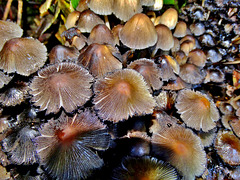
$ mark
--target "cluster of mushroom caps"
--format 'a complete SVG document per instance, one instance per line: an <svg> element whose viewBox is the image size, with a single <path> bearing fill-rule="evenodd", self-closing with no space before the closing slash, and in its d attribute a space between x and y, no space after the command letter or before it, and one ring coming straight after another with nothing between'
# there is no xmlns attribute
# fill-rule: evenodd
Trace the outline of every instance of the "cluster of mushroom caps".
<svg viewBox="0 0 240 180"><path fill-rule="evenodd" d="M168 9L157 18L155 11L149 11L145 14L140 12L147 1L132 1L127 0L103 1L92 0L81 1L76 11L70 13L65 24L66 30L62 35L67 44L54 46L47 57L47 48L36 39L22 37L22 29L12 22L0 21L1 30L6 28L10 29L5 35L0 48L1 90L0 101L4 111L5 107L12 107L24 103L28 104L32 109L15 117L21 128L11 127L9 120L1 116L3 156L6 162L18 165L31 165L39 162L47 176L59 179L91 179L98 170L112 163L103 158L103 154L115 149L114 143L123 140L134 143L129 145L130 149L120 165L108 176L114 179L177 179L181 176L185 179L193 179L197 176L208 176L206 147L212 146L220 119L220 115L211 94L195 90L197 85L210 82L224 82L224 77L215 81L214 74L204 69L207 58L193 34L195 34L184 21L178 21L178 12L173 8ZM239 130L236 126L234 133L220 129L214 145L223 161L233 166L238 166L240 162L240 149ZM110 27L104 23L101 15L113 14L123 22L119 24L110 21ZM120 136L118 126L129 121L133 122L133 129L125 129L126 133ZM239 153L229 161L224 158L233 151ZM30 124L41 117L38 128L33 128ZM120 11L131 2L131 8L121 14ZM239 116L235 116L234 124L239 127ZM29 113L33 108L37 108L37 113ZM149 5L154 7L156 2L152 0ZM10 134L8 129L14 129ZM112 24L116 25L110 30ZM109 22L105 16L105 22Z"/></svg>

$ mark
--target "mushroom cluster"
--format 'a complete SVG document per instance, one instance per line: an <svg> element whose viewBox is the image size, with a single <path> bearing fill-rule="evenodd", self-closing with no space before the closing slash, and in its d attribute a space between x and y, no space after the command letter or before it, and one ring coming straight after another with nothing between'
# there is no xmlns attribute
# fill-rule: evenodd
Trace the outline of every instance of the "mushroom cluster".
<svg viewBox="0 0 240 180"><path fill-rule="evenodd" d="M218 1L204 0L201 5L195 0L188 1L184 7L163 6L163 0L82 0L74 11L69 13L63 26L64 31L61 35L61 44L57 44L47 51L46 46L38 40L30 37L22 37L23 31L16 23L8 21L0 21L0 54L0 167L4 173L4 177L48 179L151 179L155 180L164 179L240 179L240 98L239 94L240 82L239 62L240 58L240 30L239 15L240 3L236 1ZM28 166L27 170L21 170Z"/></svg>

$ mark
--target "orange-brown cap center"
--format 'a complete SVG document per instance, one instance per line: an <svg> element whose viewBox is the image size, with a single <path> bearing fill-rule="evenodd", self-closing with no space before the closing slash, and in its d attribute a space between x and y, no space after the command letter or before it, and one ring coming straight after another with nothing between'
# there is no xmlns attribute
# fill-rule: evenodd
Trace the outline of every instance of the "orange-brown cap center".
<svg viewBox="0 0 240 180"><path fill-rule="evenodd" d="M199 100L200 107L201 107L205 109L209 109L210 105L210 103L208 99L204 97L201 97Z"/></svg>
<svg viewBox="0 0 240 180"><path fill-rule="evenodd" d="M72 126L68 126L68 127L64 129L57 132L56 134L60 141L62 141L64 143L71 143L76 137L78 133L77 129Z"/></svg>
<svg viewBox="0 0 240 180"><path fill-rule="evenodd" d="M118 84L117 82L116 89L119 93L128 97L132 96L131 95L131 87L129 83L124 81L120 81Z"/></svg>
<svg viewBox="0 0 240 180"><path fill-rule="evenodd" d="M184 143L180 142L176 142L173 144L173 148L174 152L178 154L179 155L184 155L188 154L188 149Z"/></svg>

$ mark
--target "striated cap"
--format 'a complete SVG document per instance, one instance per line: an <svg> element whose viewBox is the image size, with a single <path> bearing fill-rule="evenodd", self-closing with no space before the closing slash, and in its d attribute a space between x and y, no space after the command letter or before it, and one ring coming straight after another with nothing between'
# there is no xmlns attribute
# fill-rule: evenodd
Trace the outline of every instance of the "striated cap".
<svg viewBox="0 0 240 180"><path fill-rule="evenodd" d="M65 24L66 29L73 28L71 27L76 27L76 24L80 16L80 12L78 11L74 11L70 13L67 17Z"/></svg>
<svg viewBox="0 0 240 180"><path fill-rule="evenodd" d="M47 50L46 46L36 39L30 38L13 38L5 43L0 53L0 69L3 69L5 72L10 73L15 72L19 74L24 76L28 76L36 71L45 64L45 62L47 59Z"/></svg>
<svg viewBox="0 0 240 180"><path fill-rule="evenodd" d="M144 58L133 61L129 66L128 64L128 68L133 69L140 73L143 76L149 87L150 88L154 88L152 89L156 90L161 88L163 83L162 82L160 79L161 73L159 69L156 64L155 64L153 60L148 59Z"/></svg>
<svg viewBox="0 0 240 180"><path fill-rule="evenodd" d="M130 69L126 69L122 70L118 70L113 73L106 76L102 79L98 79L94 87L95 96L94 99L95 108L98 112L98 114L102 119L117 122L121 120L126 119L134 115L142 115L152 113L155 105L155 101L149 91L146 83L144 80L143 76L134 70Z"/></svg>
<svg viewBox="0 0 240 180"><path fill-rule="evenodd" d="M91 74L95 77L103 77L106 73L111 72L117 69L122 69L122 63L112 55L112 50L114 49L108 46L95 43L94 43L90 45L89 45L83 53L81 53L78 59L78 62L89 70Z"/></svg>
<svg viewBox="0 0 240 180"><path fill-rule="evenodd" d="M40 106L40 110L47 110L46 114L59 112L60 108L63 107L67 112L71 112L79 106L83 105L89 100L92 95L91 87L93 78L87 70L76 64L72 63L58 63L60 64L51 65L39 71L37 76L33 79L30 85L30 90L31 88L30 94L33 95L32 100L35 106Z"/></svg>
<svg viewBox="0 0 240 180"><path fill-rule="evenodd" d="M176 171L172 166L165 162L157 159L158 158L147 156L143 156L145 157L126 157L121 164L121 167L114 169L113 176L112 178L116 180L125 180L136 179L140 180L144 179L159 180L177 180L178 176Z"/></svg>
<svg viewBox="0 0 240 180"><path fill-rule="evenodd" d="M153 133L152 139L153 147L153 152L160 156L161 153L161 157L165 157L168 162L176 168L185 179L193 179L197 176L200 176L204 171L206 167L207 160L206 159L206 154L204 150L199 137L194 134L192 130L185 128L181 126L173 126L162 129L158 132Z"/></svg>
<svg viewBox="0 0 240 180"><path fill-rule="evenodd" d="M240 165L240 139L235 136L231 131L224 130L220 130L217 135L214 146L217 151L218 155L222 158L224 162L228 164L233 166Z"/></svg>
<svg viewBox="0 0 240 180"><path fill-rule="evenodd" d="M112 14L113 8L113 6L114 0L89 0L88 5L88 6L91 10L97 14L104 15L108 15Z"/></svg>
<svg viewBox="0 0 240 180"><path fill-rule="evenodd" d="M179 21L176 26L173 36L178 38L183 37L187 34L187 26L185 22L183 21Z"/></svg>
<svg viewBox="0 0 240 180"><path fill-rule="evenodd" d="M126 21L128 21L131 17L137 13L143 12L142 11L142 7L140 1L141 0L114 0L113 11L113 15L114 13L116 17L125 22Z"/></svg>
<svg viewBox="0 0 240 180"><path fill-rule="evenodd" d="M3 140L3 145L4 151L8 152L11 156L10 155L10 160L13 164L22 165L29 165L35 163L37 163L36 150L36 149L33 142L34 138L39 135L39 132L30 128L31 127L25 126L27 127L22 128L19 132L12 134Z"/></svg>
<svg viewBox="0 0 240 180"><path fill-rule="evenodd" d="M0 88L1 88L5 85L6 85L12 80L13 76L8 76L10 75L3 73L5 72L0 71Z"/></svg>
<svg viewBox="0 0 240 180"><path fill-rule="evenodd" d="M23 29L17 24L13 22L0 20L0 50L2 49L5 43L6 42L11 39L13 38L17 38L22 36L23 32Z"/></svg>
<svg viewBox="0 0 240 180"><path fill-rule="evenodd" d="M50 175L54 178L65 179L65 180L76 179L86 179L92 172L94 170L101 167L104 163L102 159L97 155L96 150L104 150L108 149L110 142L110 136L107 131L105 127L99 120L96 115L92 113L88 109L78 114L73 117L68 117L63 114L57 119L53 119L44 124L39 131L42 134L35 139L36 148L40 161L40 163Z"/></svg>
<svg viewBox="0 0 240 180"><path fill-rule="evenodd" d="M190 127L195 129L199 131L201 130L205 132L206 132L216 127L216 123L215 123L219 118L219 113L217 108L213 101L214 100L209 99L206 94L204 94L198 91L188 90L190 89L186 89L180 91L177 98L176 103L175 105L178 111L177 112L182 115L181 116L182 120Z"/></svg>
<svg viewBox="0 0 240 180"><path fill-rule="evenodd" d="M144 14L140 13L135 15L124 25L124 26L120 32L119 37L122 43L132 49L143 49L147 48L156 44L158 36L154 26L152 22L149 17Z"/></svg>
<svg viewBox="0 0 240 180"><path fill-rule="evenodd" d="M204 52L200 49L195 49L191 51L190 51L188 55L188 62L193 64L199 67L204 67L206 62L207 58Z"/></svg>

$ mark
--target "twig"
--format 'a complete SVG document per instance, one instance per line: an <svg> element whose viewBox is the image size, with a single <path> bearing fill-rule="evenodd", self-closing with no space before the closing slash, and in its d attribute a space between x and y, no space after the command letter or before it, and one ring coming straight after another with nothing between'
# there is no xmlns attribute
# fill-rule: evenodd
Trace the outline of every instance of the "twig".
<svg viewBox="0 0 240 180"><path fill-rule="evenodd" d="M18 0L18 8L17 19L17 23L20 27L21 26L22 14L23 5L23 1L22 0Z"/></svg>
<svg viewBox="0 0 240 180"><path fill-rule="evenodd" d="M3 19L3 20L7 20L8 15L10 10L11 5L13 0L8 0L7 4L5 8Z"/></svg>

